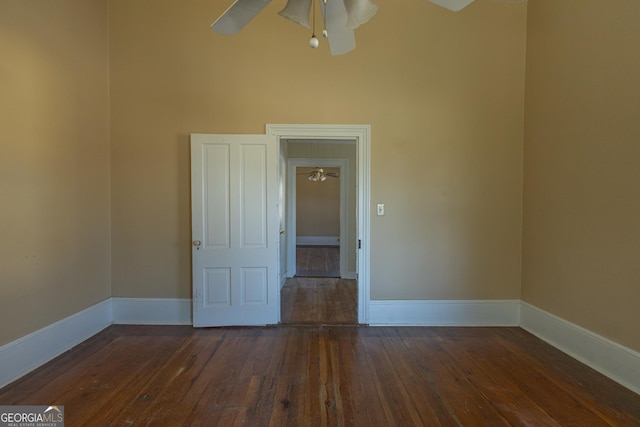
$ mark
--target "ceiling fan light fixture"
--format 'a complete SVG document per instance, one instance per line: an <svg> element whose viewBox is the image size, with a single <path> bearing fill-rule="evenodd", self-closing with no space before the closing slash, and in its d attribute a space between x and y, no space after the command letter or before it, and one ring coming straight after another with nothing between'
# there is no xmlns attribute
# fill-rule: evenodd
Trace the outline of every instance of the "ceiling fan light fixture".
<svg viewBox="0 0 640 427"><path fill-rule="evenodd" d="M298 175L306 175L308 180L312 182L323 182L327 180L327 178L335 178L339 179L339 174L335 172L329 172L325 173L323 168L315 167L310 170L312 171L306 172L298 173Z"/></svg>
<svg viewBox="0 0 640 427"><path fill-rule="evenodd" d="M312 4L312 0L288 0L286 5L284 9L278 13L279 15L303 26L310 29L309 18Z"/></svg>
<svg viewBox="0 0 640 427"><path fill-rule="evenodd" d="M368 21L377 13L378 6L373 3L369 0L344 0L344 5L347 12L347 21L346 26L351 29L355 29Z"/></svg>
<svg viewBox="0 0 640 427"><path fill-rule="evenodd" d="M456 12L464 8L475 0L429 0L433 3L450 10Z"/></svg>
<svg viewBox="0 0 640 427"><path fill-rule="evenodd" d="M368 0L320 0L324 27L321 35L327 39L331 55L343 55L356 48L354 29L370 20L377 12L378 6ZM269 4L272 0L234 0L232 4L210 27L219 34L232 35L236 34L243 28ZM311 30L310 17L311 11L314 12L312 38L309 42L311 47L316 48L319 43L315 35L315 13L314 0L288 0L285 6L278 14ZM428 0L451 11L458 11L464 8L475 0Z"/></svg>
<svg viewBox="0 0 640 427"><path fill-rule="evenodd" d="M309 172L308 180L313 182L324 181L326 180L326 177L322 168L317 167L313 169L312 169L310 173Z"/></svg>

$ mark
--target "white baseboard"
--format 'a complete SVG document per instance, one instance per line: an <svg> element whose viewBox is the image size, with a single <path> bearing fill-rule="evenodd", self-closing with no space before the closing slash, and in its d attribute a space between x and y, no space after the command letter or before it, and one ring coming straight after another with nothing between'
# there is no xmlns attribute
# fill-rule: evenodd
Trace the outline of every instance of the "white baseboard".
<svg viewBox="0 0 640 427"><path fill-rule="evenodd" d="M42 365L89 338L112 324L156 324L160 325L177 324L192 324L191 307L191 299L110 298L43 328L0 347L0 388L12 382Z"/></svg>
<svg viewBox="0 0 640 427"><path fill-rule="evenodd" d="M355 271L351 272L347 272L342 278L343 279L356 280L357 276Z"/></svg>
<svg viewBox="0 0 640 427"><path fill-rule="evenodd" d="M520 300L480 300L474 301L454 300L375 300L369 302L369 324L377 326L391 325L398 326L518 326L520 322Z"/></svg>
<svg viewBox="0 0 640 427"><path fill-rule="evenodd" d="M111 299L108 299L9 343L0 348L0 388L12 382L56 357L94 335L110 325L112 321L112 310Z"/></svg>
<svg viewBox="0 0 640 427"><path fill-rule="evenodd" d="M521 302L521 327L562 351L638 394L640 394L640 353L634 351L599 335L547 312L525 302Z"/></svg>
<svg viewBox="0 0 640 427"><path fill-rule="evenodd" d="M340 241L339 236L296 236L296 245L319 246L340 246Z"/></svg>
<svg viewBox="0 0 640 427"><path fill-rule="evenodd" d="M370 325L377 326L389 325L398 326L519 326L640 395L640 353L623 346L520 300L441 301L421 300L385 300L369 302ZM111 298L0 347L0 388L12 382L68 350L112 324L192 324L191 299Z"/></svg>
<svg viewBox="0 0 640 427"><path fill-rule="evenodd" d="M113 308L113 324L144 324L167 325L188 325L192 324L192 299L140 298L116 298L112 298Z"/></svg>

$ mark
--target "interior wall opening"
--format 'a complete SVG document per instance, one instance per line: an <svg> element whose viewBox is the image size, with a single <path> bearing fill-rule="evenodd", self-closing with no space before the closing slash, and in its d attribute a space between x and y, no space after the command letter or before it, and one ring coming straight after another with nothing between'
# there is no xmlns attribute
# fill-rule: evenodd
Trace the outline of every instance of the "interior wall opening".
<svg viewBox="0 0 640 427"><path fill-rule="evenodd" d="M319 159L315 167L296 167L296 268L295 277L341 278L340 254L340 237L342 225L340 219L341 206L340 199L340 189L341 169L337 167L328 167Z"/></svg>
<svg viewBox="0 0 640 427"><path fill-rule="evenodd" d="M342 324L356 324L358 319L357 312L356 249L357 221L355 208L357 199L356 182L356 143L352 140L281 140L281 151L284 155L287 167L285 210L287 239L286 254L286 274L281 291L281 323Z"/></svg>

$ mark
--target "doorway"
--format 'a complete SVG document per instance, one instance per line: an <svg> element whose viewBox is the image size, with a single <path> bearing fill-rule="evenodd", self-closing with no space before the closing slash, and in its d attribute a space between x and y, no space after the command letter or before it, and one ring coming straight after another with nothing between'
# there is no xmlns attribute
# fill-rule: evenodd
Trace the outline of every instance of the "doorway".
<svg viewBox="0 0 640 427"><path fill-rule="evenodd" d="M309 140L304 142L286 141L287 153L293 157L288 159L287 200L287 227L290 245L288 251L287 278L281 292L281 322L305 324L357 324L357 283L355 279L356 251L355 190L355 171L348 167L355 162L355 141L343 141L319 142ZM340 155L344 158L330 159L326 155Z"/></svg>
<svg viewBox="0 0 640 427"><path fill-rule="evenodd" d="M342 168L328 167L319 159L314 167L296 167L295 171L296 191L296 200L295 204L296 216L296 264L295 277L302 278L341 278L340 252L341 232L342 227L340 214L343 209L341 201L341 179L344 180Z"/></svg>
<svg viewBox="0 0 640 427"><path fill-rule="evenodd" d="M339 246L339 269L338 276L345 279L356 279L357 250L356 203L356 170L349 165L355 162L355 141L335 142L309 139L304 141L289 140L281 141L288 156L306 156L304 157L287 157L286 186L286 227L287 233L286 246L280 254L286 256L286 274L288 278L298 276L298 246ZM338 203L337 225L323 224L319 227L314 227L310 222L325 220L322 214L312 214L298 218L300 213L309 207L304 207L300 204L309 203L309 197L322 197L322 191L311 194L299 201L299 183L305 184L304 176L297 175L299 170L311 170L319 165L337 170L336 174L340 177L337 181ZM322 152L339 153L344 158L308 157ZM320 185L326 190L333 182L312 182L306 187L318 190ZM322 209L322 203L313 205L310 209ZM326 209L336 209L327 205ZM323 197L332 197L325 193Z"/></svg>
<svg viewBox="0 0 640 427"><path fill-rule="evenodd" d="M287 161L286 145L291 143L324 144L350 143L355 149L355 158L351 165L351 175L353 179L353 206L349 219L353 219L352 238L344 237L350 243L344 255L352 255L353 265L346 272L340 271L343 278L331 280L355 280L356 294L353 298L357 313L356 318L357 323L368 324L369 314L370 287L369 280L369 224L370 220L369 169L370 126L366 125L267 125L265 133L276 136L280 144L280 186L281 198L280 213L286 215L286 221L281 221L280 270L281 283L280 294L288 279L293 279L295 269L291 267L292 250L296 247L295 238L292 242L292 235L288 221L291 211L291 204L288 204L285 196L289 190L290 169L283 167ZM350 263L341 261L341 270ZM344 244L341 230L341 246ZM328 156L334 160L340 158Z"/></svg>

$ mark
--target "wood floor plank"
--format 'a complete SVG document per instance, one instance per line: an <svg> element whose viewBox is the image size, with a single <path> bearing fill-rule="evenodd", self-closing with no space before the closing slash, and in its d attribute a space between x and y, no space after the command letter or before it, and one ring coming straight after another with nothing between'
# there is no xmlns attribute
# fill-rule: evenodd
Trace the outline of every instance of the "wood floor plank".
<svg viewBox="0 0 640 427"><path fill-rule="evenodd" d="M355 324L357 320L357 307L356 303L357 285L356 280L351 280L331 278L296 278L286 279L285 284L281 290L281 323L304 324Z"/></svg>
<svg viewBox="0 0 640 427"><path fill-rule="evenodd" d="M395 419L398 417L405 420L409 421L411 425L419 425L423 424L414 406L410 395L405 386L405 380L397 375L395 363L392 361L398 358L398 354L394 350L396 349L385 347L384 340L368 341L367 343L368 347L367 352L370 356L370 363L375 372L375 382L377 391L386 414L386 421L391 425L396 425Z"/></svg>
<svg viewBox="0 0 640 427"><path fill-rule="evenodd" d="M403 386L406 388L415 409L418 413L422 423L435 426L454 426L458 425L453 418L449 417L449 414L436 387L432 386L424 375L424 367L421 363L420 359L416 357L418 351L414 344L403 337L399 337L393 340L398 349L398 354L393 360L393 365L396 371L397 376L402 379Z"/></svg>
<svg viewBox="0 0 640 427"><path fill-rule="evenodd" d="M522 340L522 337L507 330L497 329L496 334L500 335L502 345L511 348L521 360L547 375L549 381L554 383L557 388L564 390L565 394L576 397L580 407L588 408L611 425L640 425L640 407L635 402L636 394L630 393L618 384L608 379L598 372L579 363L575 363L575 359L561 352L539 339L529 335L527 340ZM621 410L616 408L626 408Z"/></svg>
<svg viewBox="0 0 640 427"><path fill-rule="evenodd" d="M438 336L428 337L415 340L415 345L421 356L421 364L423 368L421 374L425 376L426 381L434 387L437 394L447 413L460 425L481 425L504 426L510 424L491 405L485 397L479 393L466 377L464 371L455 361L451 359L442 345L442 337Z"/></svg>
<svg viewBox="0 0 640 427"><path fill-rule="evenodd" d="M229 328L195 329L190 327L138 326L113 326L18 381L0 390L0 404L64 404L67 426L258 426L415 426L553 425L570 426L640 426L640 397L518 328L374 328L354 326L284 326L261 328Z"/></svg>
<svg viewBox="0 0 640 427"><path fill-rule="evenodd" d="M197 339L194 345L181 348L174 358L168 362L163 370L166 374L156 376L146 387L146 395L152 396L149 406L137 416L144 418L163 419L168 425L183 425L187 416L195 412L200 414L216 407L210 403L217 399L229 402L224 411L220 411L215 414L227 419L237 412L239 398L236 393L242 381L237 372L242 368L245 356L253 341L252 337L236 337L231 340L230 346L216 346L212 349L204 339ZM174 406L165 404L167 397L174 394L181 397L179 401L180 411L175 410Z"/></svg>
<svg viewBox="0 0 640 427"><path fill-rule="evenodd" d="M339 246L314 246L298 245L296 248L296 277L340 277L340 250Z"/></svg>
<svg viewBox="0 0 640 427"><path fill-rule="evenodd" d="M351 334L347 336L342 335L336 335L335 339L337 348L333 356L339 360L339 368L337 369L340 380L341 395L343 400L344 416L344 422L346 426L359 425L375 425L374 421L377 421L375 411L368 409L373 407L374 404L368 396L369 387L367 383L371 376L367 371L366 358L361 349L355 334ZM349 327L349 331L353 330Z"/></svg>
<svg viewBox="0 0 640 427"><path fill-rule="evenodd" d="M159 359L154 369L135 369L140 374L132 376L136 381L127 386L126 392L115 393L106 400L106 405L101 413L105 419L115 419L120 420L117 425L129 425L143 420L165 419L169 422L190 412L194 404L192 399L200 390L197 381L194 388L192 380L198 376L221 341L216 338L206 341L195 338L174 342L174 346L165 345L155 351L160 355L164 353L171 357ZM169 394L178 395L181 409L180 414L170 413L172 406L165 403ZM91 418L83 420L81 426L90 424ZM128 338L135 342L140 338ZM171 352L167 351L171 347Z"/></svg>
<svg viewBox="0 0 640 427"><path fill-rule="evenodd" d="M466 378L491 405L512 425L522 424L527 425L541 424L547 426L560 426L557 420L539 408L511 373L505 371L504 365L514 361L514 355L505 348L496 344L495 340L487 339L483 335L476 338L470 338L460 341L445 341L441 344L447 352L464 370ZM527 365L519 364L521 370Z"/></svg>
<svg viewBox="0 0 640 427"><path fill-rule="evenodd" d="M287 279L281 291L281 322L289 324L355 324L357 320L357 284L355 280L344 280L340 278L340 272L339 247L321 246L297 246L297 272L296 277Z"/></svg>

